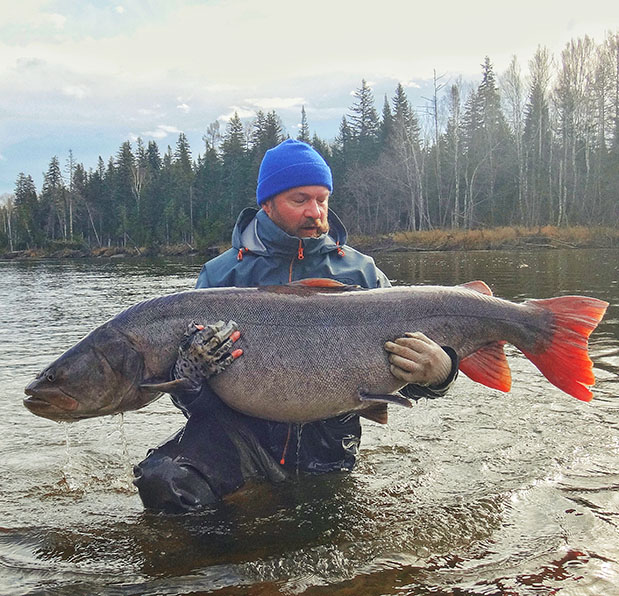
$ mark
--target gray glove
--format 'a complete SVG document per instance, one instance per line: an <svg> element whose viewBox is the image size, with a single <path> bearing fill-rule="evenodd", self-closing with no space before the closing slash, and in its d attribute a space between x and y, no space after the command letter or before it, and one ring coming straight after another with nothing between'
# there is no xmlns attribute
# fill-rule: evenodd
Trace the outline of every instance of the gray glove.
<svg viewBox="0 0 619 596"><path fill-rule="evenodd" d="M187 380L193 388L189 391L199 391L204 381L228 367L232 362L243 353L240 349L232 350L233 343L241 336L235 321L219 321L211 325L203 325L193 322L189 325L179 346L178 355L173 371L173 378Z"/></svg>

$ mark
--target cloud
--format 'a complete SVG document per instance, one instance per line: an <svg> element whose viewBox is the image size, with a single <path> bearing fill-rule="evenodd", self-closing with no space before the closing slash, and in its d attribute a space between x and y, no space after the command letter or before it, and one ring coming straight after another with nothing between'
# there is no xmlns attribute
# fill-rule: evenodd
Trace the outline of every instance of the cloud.
<svg viewBox="0 0 619 596"><path fill-rule="evenodd" d="M191 110L190 106L185 103L182 103L176 106L176 108L185 113L187 113Z"/></svg>
<svg viewBox="0 0 619 596"><path fill-rule="evenodd" d="M91 94L86 87L79 85L69 85L62 88L62 93L67 96L76 98L77 99L83 99Z"/></svg>
<svg viewBox="0 0 619 596"><path fill-rule="evenodd" d="M303 97L266 97L264 98L250 98L246 99L247 103L257 107L258 109L269 110L299 108L307 102Z"/></svg>
<svg viewBox="0 0 619 596"><path fill-rule="evenodd" d="M157 139L162 139L166 137L171 134L179 134L181 131L174 126L168 125L158 124L155 130L142 132L142 137L151 137Z"/></svg>
<svg viewBox="0 0 619 596"><path fill-rule="evenodd" d="M120 14L124 14L125 12L125 8L121 5L117 5L114 9L116 13Z"/></svg>
<svg viewBox="0 0 619 596"><path fill-rule="evenodd" d="M156 105L152 108L138 108L137 110L138 114L142 116L151 117L156 116L161 114L161 107L160 105Z"/></svg>
<svg viewBox="0 0 619 596"><path fill-rule="evenodd" d="M232 106L229 112L221 115L216 119L225 122L229 122L236 113L240 119L250 118L255 116L255 110L249 107Z"/></svg>
<svg viewBox="0 0 619 596"><path fill-rule="evenodd" d="M68 18L66 16L56 13L48 13L43 15L42 14L42 19L49 22L53 26L57 29L63 29Z"/></svg>

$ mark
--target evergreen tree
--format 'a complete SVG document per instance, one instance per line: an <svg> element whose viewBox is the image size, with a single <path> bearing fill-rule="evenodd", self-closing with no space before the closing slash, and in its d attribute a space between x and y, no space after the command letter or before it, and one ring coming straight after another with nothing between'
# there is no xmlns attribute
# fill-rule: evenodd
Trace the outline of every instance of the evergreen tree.
<svg viewBox="0 0 619 596"><path fill-rule="evenodd" d="M193 244L194 219L193 194L194 173L191 152L187 138L184 134L180 133L177 142L172 164L173 194L169 197L169 201L175 214L172 227L173 241Z"/></svg>
<svg viewBox="0 0 619 596"><path fill-rule="evenodd" d="M386 148L390 155L393 166L392 179L397 181L398 195L397 199L406 215L406 228L411 230L428 229L431 225L427 202L424 195L424 157L421 146L419 122L402 85L398 84L393 101L393 113L392 134L388 139Z"/></svg>
<svg viewBox="0 0 619 596"><path fill-rule="evenodd" d="M65 209L65 187L58 159L55 155L50 162L48 170L44 175L44 180L40 199L41 209L41 213L44 223L45 238L53 240L60 238L67 239L67 219Z"/></svg>
<svg viewBox="0 0 619 596"><path fill-rule="evenodd" d="M306 113L305 106L302 106L301 113L301 124L300 122L299 132L297 136L297 140L310 144L311 141L310 136L310 131L309 127Z"/></svg>
<svg viewBox="0 0 619 596"><path fill-rule="evenodd" d="M356 100L351 109L351 113L348 117L348 121L354 145L355 158L361 165L372 163L377 157L379 148L378 143L380 126L378 116L375 107L375 103L373 93L365 80L362 80L362 84L360 88L355 91L354 96Z"/></svg>
<svg viewBox="0 0 619 596"><path fill-rule="evenodd" d="M213 146L209 146L204 156L198 160L196 172L196 197L198 204L197 220L199 232L198 245L203 246L209 246L214 243L226 240L226 233L225 224L227 220L227 214L222 193L222 161Z"/></svg>
<svg viewBox="0 0 619 596"><path fill-rule="evenodd" d="M551 183L552 179L552 137L549 106L550 57L546 48L539 48L529 64L530 82L524 120L523 143L524 170L525 180L523 190L523 203L522 222L528 225L536 225L553 220L554 207L552 203Z"/></svg>
<svg viewBox="0 0 619 596"><path fill-rule="evenodd" d="M13 206L15 218L15 229L10 232L14 234L15 241L14 248L27 248L40 246L42 240L40 226L37 194L34 182L31 176L20 173L16 182L14 203Z"/></svg>
<svg viewBox="0 0 619 596"><path fill-rule="evenodd" d="M120 147L113 165L112 196L112 201L118 216L118 227L112 233L124 248L128 244L137 244L132 236L139 224L137 213L137 203L134 191L134 179L135 161L130 142L126 141Z"/></svg>
<svg viewBox="0 0 619 596"><path fill-rule="evenodd" d="M463 224L463 216L461 190L462 146L462 116L461 93L461 83L457 82L450 87L448 99L448 107L449 115L445 132L442 141L444 145L443 155L445 162L445 170L449 173L448 178L449 198L451 213L451 226L458 228Z"/></svg>
<svg viewBox="0 0 619 596"><path fill-rule="evenodd" d="M228 204L228 213L226 223L231 226L240 210L250 204L251 197L255 195L255 179L250 182L251 164L251 155L247 148L243 124L236 111L228 124L222 142L222 191L226 196Z"/></svg>
<svg viewBox="0 0 619 596"><path fill-rule="evenodd" d="M140 218L143 224L141 242L148 247L153 247L165 240L164 219L163 215L166 205L165 198L161 189L161 178L162 160L158 146L155 141L149 141L143 156L139 158L140 166L143 170L142 206Z"/></svg>
<svg viewBox="0 0 619 596"><path fill-rule="evenodd" d="M492 65L486 56L482 69L482 80L476 91L470 96L465 109L464 120L464 141L466 154L465 171L466 184L464 217L466 227L475 227L480 220L485 220L491 225L504 224L511 216L511 208L505 197L510 195L506 180L510 175L515 163L509 163L508 154L510 139L508 128L501 107L500 97Z"/></svg>
<svg viewBox="0 0 619 596"><path fill-rule="evenodd" d="M256 168L256 173L261 160L267 150L274 147L284 140L285 136L283 132L284 128L281 120L273 110L265 115L261 110L257 114L252 126L252 151L254 158L254 164Z"/></svg>
<svg viewBox="0 0 619 596"><path fill-rule="evenodd" d="M380 128L379 137L381 149L385 147L393 136L393 127L394 125L392 111L387 96L385 95L384 99L381 122L380 123Z"/></svg>

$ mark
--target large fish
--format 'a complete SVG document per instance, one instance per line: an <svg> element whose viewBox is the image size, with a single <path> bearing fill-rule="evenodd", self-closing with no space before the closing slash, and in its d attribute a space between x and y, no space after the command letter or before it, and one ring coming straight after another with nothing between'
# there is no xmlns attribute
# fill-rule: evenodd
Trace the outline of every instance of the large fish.
<svg viewBox="0 0 619 596"><path fill-rule="evenodd" d="M186 291L135 304L90 333L39 374L26 389L25 406L35 414L55 420L74 420L141 408L172 388L169 377L185 330L190 322L211 323L220 320L236 320L243 335L236 345L245 352L234 364L208 382L226 404L250 415L278 421L308 422L354 411L384 423L387 403L405 401L394 394L404 384L390 373L384 344L410 331L421 331L439 344L453 347L461 359L460 369L474 381L508 392L512 379L502 346L507 342L521 350L555 386L582 400L589 401L594 378L587 350L589 336L602 317L608 304L595 298L568 296L516 303L496 298L482 281L454 287L430 286L399 287L356 291L331 280L308 280L291 285L256 288L226 288Z"/></svg>

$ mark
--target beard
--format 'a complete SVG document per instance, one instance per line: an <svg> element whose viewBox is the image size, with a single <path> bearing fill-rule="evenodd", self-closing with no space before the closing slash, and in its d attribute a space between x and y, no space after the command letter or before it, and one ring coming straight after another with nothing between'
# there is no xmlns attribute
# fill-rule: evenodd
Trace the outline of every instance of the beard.
<svg viewBox="0 0 619 596"><path fill-rule="evenodd" d="M329 225L327 217L324 219L309 219L296 229L294 235L298 237L313 237L317 238L329 232Z"/></svg>

